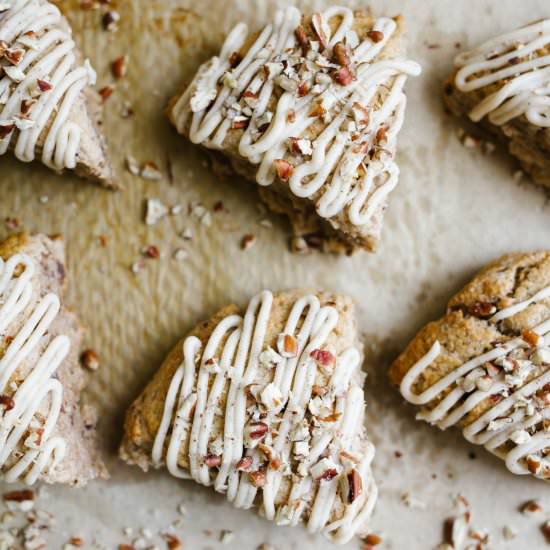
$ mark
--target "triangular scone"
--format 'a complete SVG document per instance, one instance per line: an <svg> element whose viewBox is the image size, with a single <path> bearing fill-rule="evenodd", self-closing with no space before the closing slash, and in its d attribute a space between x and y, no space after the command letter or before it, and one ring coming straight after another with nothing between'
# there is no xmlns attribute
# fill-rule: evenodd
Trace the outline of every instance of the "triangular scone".
<svg viewBox="0 0 550 550"><path fill-rule="evenodd" d="M402 19L374 18L366 12L354 12L342 6L304 17L294 6L277 12L274 20L260 32L249 36L246 24L238 24L227 38L219 55L203 65L187 90L169 106L169 117L179 132L187 136L192 142L222 153L234 171L257 183L263 200L273 210L289 217L296 235L310 242L322 242L323 250L349 253L358 248L374 250L379 239L388 196L397 184L399 171L395 161L396 139L403 122L406 100L403 89L407 75L419 75L420 65L403 58Z"/></svg>
<svg viewBox="0 0 550 550"><path fill-rule="evenodd" d="M0 155L12 151L19 160L26 162L40 160L49 167L57 171L68 169L108 187L116 186L111 165L107 157L105 143L96 126L98 119L100 104L98 96L89 86L95 83L96 75L88 60L83 61L71 36L71 29L57 7L45 0L9 0L0 3Z"/></svg>
<svg viewBox="0 0 550 550"><path fill-rule="evenodd" d="M80 407L79 398L85 379L78 357L82 331L75 316L62 307L60 302L66 280L63 243L58 239L53 240L43 235L29 236L21 233L0 244L0 472L2 480L11 482L19 480L31 484L38 480L54 483L81 485L97 477L106 477L106 471L95 444L95 413L87 407Z"/></svg>
<svg viewBox="0 0 550 550"><path fill-rule="evenodd" d="M550 19L546 19L492 39L470 51L459 54L455 60L455 71L445 84L444 95L446 105L456 116L467 116L507 144L510 153L519 159L523 168L537 184L550 188Z"/></svg>
<svg viewBox="0 0 550 550"><path fill-rule="evenodd" d="M402 394L408 401L422 408L417 417L444 429L453 426L462 428L464 436L470 442L481 445L504 460L509 470L516 474L531 474L537 478L550 480L550 252L508 255L491 264L449 302L446 316L426 326L392 365L390 373L392 382L399 386Z"/></svg>
<svg viewBox="0 0 550 550"><path fill-rule="evenodd" d="M335 541L344 542L364 530L375 503L377 491L371 472L374 447L367 439L363 423L365 405L362 387L361 354L352 302L345 296L296 290L276 293L265 291L253 298L244 313L235 306L225 307L210 320L199 325L174 348L150 383L128 411L120 454L125 461L143 468L166 466L173 476L192 479L223 493L236 507L247 508L257 504L267 518L284 525L306 522L311 532L323 532Z"/></svg>

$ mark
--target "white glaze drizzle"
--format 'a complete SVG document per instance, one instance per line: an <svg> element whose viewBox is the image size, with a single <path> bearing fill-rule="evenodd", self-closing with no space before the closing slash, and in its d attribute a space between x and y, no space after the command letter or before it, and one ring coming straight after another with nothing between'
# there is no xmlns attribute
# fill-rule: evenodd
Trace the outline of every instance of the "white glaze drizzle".
<svg viewBox="0 0 550 550"><path fill-rule="evenodd" d="M56 170L76 168L82 129L70 119L70 114L84 87L95 84L96 74L87 60L82 66L76 64L75 44L58 8L45 0L13 0L11 8L0 14L0 39L15 49L21 49L25 52L19 63L13 66L22 73L16 80L5 74L0 80L0 125L17 125L16 129L0 140L0 154L6 153L12 141L15 141L14 152L17 158L26 163L34 160L38 141L51 118L52 121L44 140L41 161ZM27 113L22 112L22 101L36 101ZM38 80L47 82L52 88L42 92L38 84ZM9 63L4 59L1 66L10 67Z"/></svg>
<svg viewBox="0 0 550 550"><path fill-rule="evenodd" d="M230 71L230 56L244 45L248 32L247 26L241 23L228 35L220 54L201 67L195 79L174 106L173 115L178 131L183 132L190 123L189 136L192 142L220 150L233 123L232 109L243 100L243 94L249 91L258 97L248 119L248 125L240 140L238 152L252 163L259 165L256 176L257 183L263 186L271 185L276 177L275 161L289 157L286 153L290 140L301 137L319 119L310 115L314 103L320 103L332 117L323 131L311 144L312 152L296 165L287 184L294 195L314 199L320 217L333 218L346 209L351 223L360 226L367 224L397 184L399 171L394 159L397 135L403 123L406 100L403 88L407 75L418 75L421 70L417 63L399 58L376 60L396 30L395 20L379 18L372 29L384 35L379 43L368 39L351 48L351 63L356 69L356 79L347 86L337 84L318 67L309 76L312 80L310 91L302 97L295 91L282 91L266 131L259 130L274 95L276 74L265 77L264 67L269 63L277 63L291 50L299 49L294 32L301 22L301 14L295 7L276 12L274 23L266 26L238 65ZM355 16L349 8L333 7L320 14L324 27L334 16L341 16L341 23L331 37L328 29L326 57L330 57L334 45L344 40L352 30ZM377 132L384 127L387 133L377 159L370 159L369 151L377 142ZM358 104L370 112L368 124L361 126L352 121ZM214 103L194 106L193 99L202 95ZM321 84L313 85L321 73L326 77ZM289 123L288 114L292 111L295 119ZM380 90L386 92L382 100Z"/></svg>
<svg viewBox="0 0 550 550"><path fill-rule="evenodd" d="M490 40L470 51L459 54L455 60L455 65L460 68L455 77L455 84L461 92L470 92L502 81L506 81L499 89L491 93L472 110L469 115L472 120L477 122L489 114L489 121L496 125L502 125L519 116L524 115L530 123L540 127L550 127L550 55L539 55L538 50L546 48L550 42L550 20L547 19Z"/></svg>
<svg viewBox="0 0 550 550"><path fill-rule="evenodd" d="M33 290L32 281L35 270L34 260L24 254L17 254L5 261L0 258L0 336L9 337L4 355L0 359L0 395L12 397L13 408L0 405L0 466L3 470L2 478L9 482L20 480L30 484L34 483L43 472L52 471L66 454L66 442L59 436L52 436L62 407L63 388L60 382L52 376L69 352L70 342L64 334L53 338L44 346L44 340L60 309L59 298L51 292L39 300L30 311ZM13 376L27 361L33 361L33 366L19 386L14 386ZM13 324L21 315L25 317L17 334L12 334ZM21 275L16 274L23 268Z"/></svg>
<svg viewBox="0 0 550 550"><path fill-rule="evenodd" d="M245 432L251 421L247 405L247 386L257 383L260 355L266 348L265 339L272 308L273 294L265 291L252 299L244 316L230 315L218 323L204 348L197 337L188 337L183 344L183 360L173 377L167 393L162 420L154 442L152 453L153 462L159 466L164 459L171 474L181 478L191 478L204 485L212 485L238 507L249 508L255 503L258 489L250 481L246 472L238 471L236 466L243 457L250 457L257 469L262 456L257 447L247 448ZM305 474L296 481L285 468L275 469L268 467L261 499L266 517L281 523L299 523L307 504L311 507L307 527L313 532L322 531L336 542L346 542L362 527L372 512L378 493L370 469L375 450L370 442L363 442L359 452L356 439L363 423L364 399L362 390L352 379L361 362L358 349L350 348L338 357L329 383L334 409L340 415L331 427L320 431L311 441L311 451L302 464ZM269 426L269 431L262 443L269 446L282 465L289 465L292 444L288 435L305 418L317 373L317 363L309 355L322 347L338 322L338 312L333 307L321 305L316 295L305 295L295 302L286 322L284 334L295 336L298 346L297 356L284 358L273 368L271 379L261 383L272 384L279 390L282 403L260 420ZM361 454L355 467L361 478L363 491L350 505L343 496L345 510L340 520L330 521L339 486L339 478L319 483L312 479L310 469L322 456L328 455L336 464L342 464L338 455L342 452ZM205 463L214 434L214 421L223 423L221 456L217 472ZM275 504L281 484L285 478L292 485L287 503ZM187 455L189 468L181 468L178 464L182 452ZM220 400L225 394L225 406L220 406Z"/></svg>
<svg viewBox="0 0 550 550"><path fill-rule="evenodd" d="M550 432L540 430L523 443L518 443L507 452L501 448L505 443L509 443L514 433L527 430L550 418L550 407L543 405L531 411L521 405L550 382L550 368L544 368L542 373L518 388L508 383L502 375L497 376L488 390L478 389L467 391L459 383L470 374L474 383L484 373L476 370L487 363L504 358L514 350L527 349L531 346L521 337L516 337L466 362L449 373L420 394L413 393L413 387L419 376L436 361L442 351L440 342L436 340L427 354L412 366L401 381L400 390L405 399L414 405L425 405L445 393L445 397L432 409L420 413L416 416L444 429L461 422L476 406L491 396L500 394L502 398L473 422L463 429L463 435L470 442L481 445L504 460L509 470L516 474L531 474L525 459L550 446ZM550 297L550 287L546 287L530 298L499 311L488 320L495 324L512 317L533 304ZM531 330L543 339L540 345L550 346L550 318ZM550 462L547 458L538 456L541 466L542 478L547 480Z"/></svg>

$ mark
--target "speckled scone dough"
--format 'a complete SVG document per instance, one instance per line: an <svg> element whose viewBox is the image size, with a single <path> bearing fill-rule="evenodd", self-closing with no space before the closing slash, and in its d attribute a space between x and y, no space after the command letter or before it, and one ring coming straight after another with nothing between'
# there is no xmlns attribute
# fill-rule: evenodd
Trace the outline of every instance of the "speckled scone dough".
<svg viewBox="0 0 550 550"><path fill-rule="evenodd" d="M467 117L495 136L507 146L510 153L519 160L523 169L535 183L550 188L550 20L543 20L490 40L473 50L458 55L455 61L456 69L444 85L444 101L452 113L461 117Z"/></svg>
<svg viewBox="0 0 550 550"><path fill-rule="evenodd" d="M395 161L396 139L403 122L406 100L403 89L407 76L421 73L418 64L402 58L404 48L401 18L376 18L364 11L352 12L349 8L333 7L321 13L302 15L294 6L278 12L273 22L260 32L249 34L246 25L240 24L229 34L219 55L203 65L188 88L169 105L168 116L179 132L225 161L233 171L258 185L260 196L270 209L289 218L295 235L295 249L302 242L321 247L324 251L349 254L357 249L374 250L379 240L388 197L397 184L399 171Z"/></svg>
<svg viewBox="0 0 550 550"><path fill-rule="evenodd" d="M106 478L107 472L96 447L95 410L80 404L80 394L84 385L84 374L79 363L79 352L82 330L74 314L66 310L60 303L67 278L64 263L64 245L60 239L51 239L43 235L30 236L21 233L0 244L0 472L3 481L24 481L29 484L37 480L80 486L97 477Z"/></svg>
<svg viewBox="0 0 550 550"><path fill-rule="evenodd" d="M413 340L390 368L391 381L400 387L402 395L413 404L421 406L417 417L443 428L459 426L469 441L482 445L505 461L509 470L516 474L530 474L540 479L550 480L550 252L537 252L526 254L510 254L492 263L479 274L460 292L450 300L446 316L426 326Z"/></svg>
<svg viewBox="0 0 550 550"><path fill-rule="evenodd" d="M236 507L249 508L257 504L265 517L285 526L305 522L311 532L321 531L336 542L346 542L357 533L364 533L378 493L369 467L375 451L363 427L364 407L362 359L352 301L344 296L295 290L276 293L265 291L253 298L245 312L234 306L228 306L200 325L176 345L152 380L128 411L120 454L122 459L143 469L165 466L175 477L190 478L223 493Z"/></svg>
<svg viewBox="0 0 550 550"><path fill-rule="evenodd" d="M73 170L79 175L107 187L117 187L112 167L108 158L105 142L99 131L101 104L99 96L90 86L95 83L96 75L88 60L84 60L75 45L68 22L54 5L46 0L14 0L5 4L0 12L0 155L9 151L24 162L39 160L55 171Z"/></svg>

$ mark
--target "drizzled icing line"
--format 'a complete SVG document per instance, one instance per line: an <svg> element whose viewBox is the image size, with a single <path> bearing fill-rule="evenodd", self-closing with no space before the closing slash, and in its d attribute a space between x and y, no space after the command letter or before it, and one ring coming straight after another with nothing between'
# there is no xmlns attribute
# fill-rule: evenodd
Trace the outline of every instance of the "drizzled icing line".
<svg viewBox="0 0 550 550"><path fill-rule="evenodd" d="M41 161L52 169L72 169L76 167L81 137L81 128L70 120L70 114L85 86L95 84L96 74L87 60L82 66L78 66L74 42L59 9L45 0L12 0L10 9L0 13L0 63L5 73L0 80L0 154L6 153L13 140L15 156L21 161L28 162L34 160L39 138L45 132Z"/></svg>
<svg viewBox="0 0 550 550"><path fill-rule="evenodd" d="M20 481L33 484L43 472L52 471L66 454L66 443L62 437L52 437L62 406L63 388L60 382L53 377L57 369L69 352L70 342L66 336L60 335L50 340L44 350L40 351L46 336L60 309L59 299L53 292L46 295L29 311L33 293L32 281L35 271L34 261L27 254L16 254L6 262L0 258L0 333L7 344L4 354L0 358L0 393L2 400L0 422L0 466L3 470L2 478L7 482ZM40 352L25 379L18 387L12 377L38 352ZM23 314L25 318L17 333L13 334L13 324Z"/></svg>
<svg viewBox="0 0 550 550"><path fill-rule="evenodd" d="M353 28L355 17L350 8L334 7L316 15L326 38L326 47L312 40L305 58L295 35L301 21L301 14L294 6L276 13L274 23L266 26L240 62L231 68L232 57L243 47L248 35L248 27L240 22L228 36L219 55L201 67L192 83L174 106L173 117L177 128L182 134L188 124L190 141L214 149L222 149L230 128L245 128L239 143L239 154L258 167L255 181L262 186L271 185L278 174L296 197L315 199L318 215L332 219L345 209L352 224L358 226L367 224L397 184L399 170L394 160L397 135L403 123L406 100L403 88L407 75L418 75L421 70L417 63L400 58L377 59L395 33L397 25L393 19L379 18L372 28L377 41L368 38L360 42ZM356 77L346 85L340 85L328 72L340 66L331 61L336 47L344 44ZM324 130L312 141L303 138L318 120L323 117ZM339 26L331 36L328 21L337 16L342 17ZM277 172L277 164L283 158L288 164L289 176ZM286 153L293 144L298 147L301 162ZM274 108L271 104L277 93L281 92ZM320 110L320 115L312 116L313 108Z"/></svg>
<svg viewBox="0 0 550 550"><path fill-rule="evenodd" d="M468 115L474 121L479 121L488 115L489 121L496 125L502 125L523 114L531 124L541 127L550 127L550 54L540 55L539 51L548 47L550 43L550 20L547 19L490 40L472 50L458 55L455 60L455 64L459 69L455 78L455 84L460 91L469 92L504 81L504 85L481 101Z"/></svg>
<svg viewBox="0 0 550 550"><path fill-rule="evenodd" d="M497 396L496 403L474 421L463 429L463 435L470 442L481 445L504 460L509 470L516 474L532 474L543 479L550 479L550 462L543 451L550 447L550 433L543 424L550 419L550 409L545 398L534 407L531 402L539 391L546 391L550 382L550 370L547 365L550 355L538 364L546 367L530 370L537 376L524 375L524 379L532 378L526 383L517 383L500 372L486 387L482 384L488 373L480 367L491 363L504 365L509 354L523 350L529 350L533 345L523 337L516 337L466 362L449 373L420 394L413 393L413 387L419 376L435 362L442 352L440 342L436 340L427 354L413 365L402 380L400 386L401 393L406 400L415 405L426 405L439 396L445 395L433 409L419 413L418 417L444 429L460 423L477 405L489 398ZM499 311L488 320L492 323L498 323L519 313L533 304L550 297L550 287L546 287L527 300ZM546 349L550 344L550 318L529 331L539 340L536 349ZM522 368L519 361L510 372ZM507 451L502 446L512 444L513 448ZM470 388L465 388L464 380L468 381Z"/></svg>
<svg viewBox="0 0 550 550"><path fill-rule="evenodd" d="M323 421L318 430L307 434L308 451L300 463L298 476L291 469L295 431L305 422L310 422L314 385L319 367L311 355L320 352L338 322L339 315L334 307L322 306L315 295L303 295L293 304L282 335L296 344L293 353L285 357L266 347L265 341L272 310L273 294L265 291L252 299L244 316L230 315L217 324L204 347L198 337L188 337L183 344L183 361L173 376L166 397L162 419L153 445L152 456L154 464L159 465L164 461L171 474L180 478L191 478L222 493L237 507L250 508L257 500L258 490L261 486L261 501L266 517L280 524L297 524L309 508L308 529L313 532L322 531L336 542L346 542L362 527L372 512L378 494L370 469L375 450L370 442L358 441L363 421L364 399L362 390L352 379L360 364L360 352L352 347L336 357L327 387L327 398L335 419ZM256 400L263 400L268 389L276 398L269 406L251 409L247 401L248 389L259 383ZM259 372L264 370L265 353L271 353L277 362L269 371L269 380L258 381ZM350 475L354 475L356 496L350 503L343 486ZM334 470L321 481L313 478L314 472L326 470L323 460L330 462ZM290 483L289 497L282 504L277 499L282 483ZM339 519L330 521L338 498L343 501L344 509ZM353 457L353 468L346 464L342 456ZM187 458L188 468L179 467L183 455ZM269 455L269 466L265 465L265 452ZM255 482L259 474L262 483Z"/></svg>

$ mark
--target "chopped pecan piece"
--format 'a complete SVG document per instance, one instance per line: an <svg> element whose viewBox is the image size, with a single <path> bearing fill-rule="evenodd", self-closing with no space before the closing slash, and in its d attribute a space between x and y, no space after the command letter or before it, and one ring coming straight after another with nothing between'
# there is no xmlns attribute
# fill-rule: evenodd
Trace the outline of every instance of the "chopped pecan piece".
<svg viewBox="0 0 550 550"><path fill-rule="evenodd" d="M49 81L41 79L37 79L37 84L41 92L45 92L50 91L53 87L53 86Z"/></svg>
<svg viewBox="0 0 550 550"><path fill-rule="evenodd" d="M295 30L295 36L298 43L301 48L304 56L309 48L310 42L305 31L304 27L300 25Z"/></svg>
<svg viewBox="0 0 550 550"><path fill-rule="evenodd" d="M347 49L343 42L339 42L334 45L333 51L335 62L344 67L349 67L350 63L350 60Z"/></svg>
<svg viewBox="0 0 550 550"><path fill-rule="evenodd" d="M384 34L380 31L374 30L372 30L367 33L368 38L370 38L373 42L377 43L382 41L384 38Z"/></svg>
<svg viewBox="0 0 550 550"><path fill-rule="evenodd" d="M289 162L283 159L275 159L275 164L277 175L281 181L286 182L289 180L292 175L294 168Z"/></svg>
<svg viewBox="0 0 550 550"><path fill-rule="evenodd" d="M324 366L329 366L335 364L336 360L335 356L328 350L315 349L311 351L310 356L318 363Z"/></svg>
<svg viewBox="0 0 550 550"><path fill-rule="evenodd" d="M111 66L111 70L114 77L118 79L123 78L127 73L127 62L128 58L124 55L117 58L112 62Z"/></svg>
<svg viewBox="0 0 550 550"><path fill-rule="evenodd" d="M250 439L255 440L264 438L267 433L269 429L268 425L263 422L256 422L249 425L250 432Z"/></svg>
<svg viewBox="0 0 550 550"><path fill-rule="evenodd" d="M29 489L23 489L21 490L16 490L9 492L5 493L3 496L4 501L9 502L22 502L35 500L34 499L35 496L33 491Z"/></svg>
<svg viewBox="0 0 550 550"><path fill-rule="evenodd" d="M362 492L362 479L360 475L356 469L354 469L348 474L349 494L348 496L350 504L354 502L358 498Z"/></svg>
<svg viewBox="0 0 550 550"><path fill-rule="evenodd" d="M5 394L1 394L3 395L0 395L0 405L3 406L5 411L8 411L14 408L15 404L15 402L13 398Z"/></svg>
<svg viewBox="0 0 550 550"><path fill-rule="evenodd" d="M257 470L259 471L251 472L249 473L249 477L251 482L253 486L257 488L262 487L265 485L266 481L266 473L262 470Z"/></svg>
<svg viewBox="0 0 550 550"><path fill-rule="evenodd" d="M497 309L495 305L488 302L478 302L471 304L468 308L468 313L473 316L481 318L487 318L491 316L496 313Z"/></svg>
<svg viewBox="0 0 550 550"><path fill-rule="evenodd" d="M25 51L22 49L6 49L4 53L4 57L10 64L14 65L18 65L21 61L24 55Z"/></svg>
<svg viewBox="0 0 550 550"><path fill-rule="evenodd" d="M15 128L15 124L11 123L0 123L0 140L5 138L13 132Z"/></svg>
<svg viewBox="0 0 550 550"><path fill-rule="evenodd" d="M82 352L81 357L80 357L82 365L86 368L94 371L98 369L100 364L99 358L96 352L92 349L87 349Z"/></svg>
<svg viewBox="0 0 550 550"><path fill-rule="evenodd" d="M336 71L333 75L335 82L343 86L347 86L351 84L354 79L353 75L348 67L343 67Z"/></svg>
<svg viewBox="0 0 550 550"><path fill-rule="evenodd" d="M205 465L209 468L217 467L217 466L221 465L222 459L222 457L217 455L209 454L204 457L204 461Z"/></svg>
<svg viewBox="0 0 550 550"><path fill-rule="evenodd" d="M253 461L253 457L251 456L245 456L237 463L236 468L239 471L245 471L249 470L252 465Z"/></svg>

